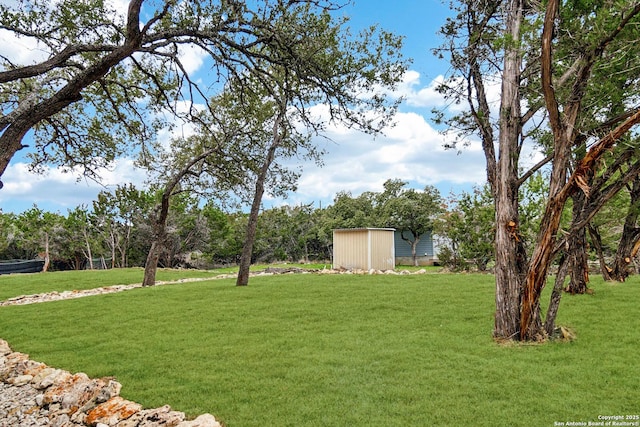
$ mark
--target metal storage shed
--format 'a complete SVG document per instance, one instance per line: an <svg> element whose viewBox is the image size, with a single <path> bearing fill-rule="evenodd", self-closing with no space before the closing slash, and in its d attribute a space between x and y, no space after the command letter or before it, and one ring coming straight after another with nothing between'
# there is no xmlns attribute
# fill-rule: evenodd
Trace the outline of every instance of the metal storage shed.
<svg viewBox="0 0 640 427"><path fill-rule="evenodd" d="M333 268L359 269L368 270L372 269L381 270L391 270L395 268L395 258L394 235L395 228L358 228L356 229L337 229L333 231Z"/></svg>

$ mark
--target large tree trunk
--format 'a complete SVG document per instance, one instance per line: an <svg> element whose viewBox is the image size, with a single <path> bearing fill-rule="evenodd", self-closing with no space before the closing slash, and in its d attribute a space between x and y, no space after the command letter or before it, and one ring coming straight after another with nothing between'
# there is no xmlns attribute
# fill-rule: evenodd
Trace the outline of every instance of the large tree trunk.
<svg viewBox="0 0 640 427"><path fill-rule="evenodd" d="M569 270L570 280L565 290L569 293L574 294L582 294L587 293L588 289L589 278L587 246L586 233L586 229L582 229L569 237Z"/></svg>
<svg viewBox="0 0 640 427"><path fill-rule="evenodd" d="M495 302L496 306L494 332L494 337L498 339L517 339L519 334L521 301L520 296L527 262L526 255L518 229L518 215L517 206L512 203L505 203L500 199L496 199L496 244L496 264L495 269L496 289Z"/></svg>
<svg viewBox="0 0 640 427"><path fill-rule="evenodd" d="M590 147L569 178L567 170L575 140L582 99L596 60L600 59L610 39L605 39L591 51L584 52L576 66L566 103L560 106L555 94L558 81L554 81L552 56L553 44L560 4L559 0L548 0L545 14L540 56L541 84L549 125L553 135L552 170L547 203L531 259L528 263L519 234L518 189L530 173L519 177L518 164L523 136L522 124L531 114L520 115L520 104L523 99L520 92L522 63L521 38L520 29L525 8L531 3L523 0L491 3L500 8L505 23L504 53L499 121L499 137L497 141L493 138L493 129L487 118L491 115L484 88L483 77L476 52L482 52L473 42L482 38L483 22L470 13L468 45L466 51L469 68L465 72L469 86L467 98L481 135L483 149L487 162L487 177L492 189L496 211L495 237L496 255L496 305L494 337L499 339L542 340L547 334L541 320L540 297L548 276L549 270L558 250L558 231L563 210L570 195L579 189L589 194L588 182L603 155L611 149L618 139L640 120L640 110L627 116L622 123ZM556 312L552 312L547 326L552 329ZM631 16L640 12L640 7L632 11ZM577 231L587 224L572 227ZM621 26L610 37L614 36L625 26ZM495 155L496 145L499 151L498 161Z"/></svg>
<svg viewBox="0 0 640 427"><path fill-rule="evenodd" d="M255 192L251 210L249 215L245 237L239 265L239 270L236 285L239 286L247 286L249 281L250 268L252 261L253 246L254 246L261 201L264 191L264 180L259 177L256 183L256 192Z"/></svg>
<svg viewBox="0 0 640 427"><path fill-rule="evenodd" d="M159 240L154 240L151 245L145 264L144 276L142 285L143 287L154 286L160 254L162 249L159 247L162 246L158 244Z"/></svg>
<svg viewBox="0 0 640 427"><path fill-rule="evenodd" d="M519 50L514 46L507 49L505 53L502 81L502 91L500 111L499 154L496 168L492 169L491 158L493 149L488 140L483 143L488 166L488 177L494 194L496 229L495 239L496 255L496 265L495 269L496 287L495 302L496 306L494 330L493 334L496 339L505 339L510 340L518 337L520 326L521 288L527 261L519 231L518 190L518 177L519 139L521 134L520 103L519 89L520 85L520 74L522 59ZM520 30L523 14L524 2L521 0L509 2L506 35L513 40L520 40Z"/></svg>
<svg viewBox="0 0 640 427"><path fill-rule="evenodd" d="M520 340L535 341L544 339L546 334L542 326L542 321L540 315L540 296L545 285L555 252L556 235L558 231L563 209L567 200L570 187L566 187L566 168L568 164L568 152L564 156L557 150L554 160L553 170L551 178L548 203L541 221L541 225L530 263L523 292L521 318Z"/></svg>
<svg viewBox="0 0 640 427"><path fill-rule="evenodd" d="M159 210L155 221L153 225L153 233L154 239L152 243L146 260L144 273L143 284L144 287L155 285L155 281L159 259L164 250L164 243L166 239L166 224L169 208L169 201L171 192L164 191Z"/></svg>

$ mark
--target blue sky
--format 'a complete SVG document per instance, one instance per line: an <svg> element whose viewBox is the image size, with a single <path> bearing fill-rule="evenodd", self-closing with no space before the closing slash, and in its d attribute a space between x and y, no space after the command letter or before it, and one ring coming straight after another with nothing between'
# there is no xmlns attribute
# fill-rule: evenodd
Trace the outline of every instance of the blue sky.
<svg viewBox="0 0 640 427"><path fill-rule="evenodd" d="M311 163L302 165L303 171L297 191L285 199L264 198L265 206L314 202L316 206L328 206L338 191L350 191L354 196L366 191L381 191L383 182L389 179L402 179L415 189L434 184L445 197L452 192L459 192L483 183L485 179L485 169L483 157L479 144L472 144L460 153L443 149L444 136L436 131L431 121L431 108L442 105L442 100L433 89L434 82L449 68L447 63L434 57L430 50L442 43L436 33L450 13L446 5L437 0L358 0L344 11L351 18L351 27L358 29L374 24L405 37L404 55L414 61L397 93L406 97L396 117L396 125L377 138L339 128L329 129L328 135L334 142L318 141L327 151L322 169ZM25 157L15 157L2 178L5 185L0 192L0 208L5 212L20 212L36 204L41 208L62 213L81 204L90 204L100 190L113 188L119 183L131 182L142 187L145 178L144 173L134 168L132 159L123 158L102 174L102 186L72 174L64 174L52 167L44 176L29 174ZM1 43L0 50L5 55L21 55L25 48L12 43ZM195 70L201 65L199 58L194 57L191 63Z"/></svg>

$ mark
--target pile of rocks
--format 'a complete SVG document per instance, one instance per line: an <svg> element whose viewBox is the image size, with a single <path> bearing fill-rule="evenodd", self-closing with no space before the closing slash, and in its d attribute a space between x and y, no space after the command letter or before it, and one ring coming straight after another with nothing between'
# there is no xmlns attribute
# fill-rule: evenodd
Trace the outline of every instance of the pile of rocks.
<svg viewBox="0 0 640 427"><path fill-rule="evenodd" d="M347 269L341 268L339 269L325 269L316 271L320 274L344 274L351 275L349 274L358 275L417 275L426 274L427 272L424 268L416 271L403 270L399 271L393 270L384 270L372 269L368 270L360 269Z"/></svg>
<svg viewBox="0 0 640 427"><path fill-rule="evenodd" d="M188 422L184 413L172 410L169 406L144 410L140 404L126 400L119 395L122 385L112 378L91 379L84 373L72 374L66 371L49 367L42 363L30 360L27 354L12 351L7 342L0 339L0 427L16 426L31 427L49 426L58 427L87 426L102 427L153 427L157 426L178 427L222 427L210 413L202 415Z"/></svg>

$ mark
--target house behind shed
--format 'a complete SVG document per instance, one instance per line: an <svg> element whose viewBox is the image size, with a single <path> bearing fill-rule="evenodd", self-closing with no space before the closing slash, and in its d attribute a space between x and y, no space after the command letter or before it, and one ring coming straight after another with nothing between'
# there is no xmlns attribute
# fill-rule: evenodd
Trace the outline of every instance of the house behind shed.
<svg viewBox="0 0 640 427"><path fill-rule="evenodd" d="M432 233L429 231L420 236L416 248L416 260L419 265L433 265L438 262L437 255L437 248L435 247L434 240ZM410 232L404 231L405 240L401 230L395 230L395 245L396 265L413 265L412 242L415 239Z"/></svg>
<svg viewBox="0 0 640 427"><path fill-rule="evenodd" d="M379 270L393 270L395 266L394 228L358 228L356 229L337 229L333 231L333 268L357 269L368 270L374 269Z"/></svg>

